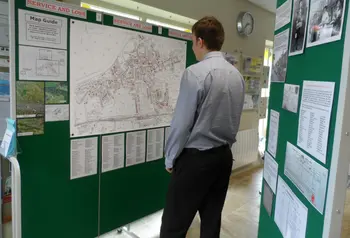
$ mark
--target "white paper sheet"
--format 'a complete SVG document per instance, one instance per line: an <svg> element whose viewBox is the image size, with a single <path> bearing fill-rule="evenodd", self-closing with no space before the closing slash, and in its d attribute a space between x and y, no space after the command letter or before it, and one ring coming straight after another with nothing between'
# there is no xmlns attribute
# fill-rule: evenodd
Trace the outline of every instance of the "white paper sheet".
<svg viewBox="0 0 350 238"><path fill-rule="evenodd" d="M304 51L307 32L307 22L309 11L309 0L294 0L292 24L290 40L290 54L288 55L292 56L296 55L303 54Z"/></svg>
<svg viewBox="0 0 350 238"><path fill-rule="evenodd" d="M323 0L311 0L310 7L310 14L308 28L308 36L307 47L311 47L332 42L336 41L341 39L344 19L346 6L346 1L337 1L333 0L326 2Z"/></svg>
<svg viewBox="0 0 350 238"><path fill-rule="evenodd" d="M37 80L46 81L67 81L67 51L63 50L49 49L44 48L23 46L19 46L19 80L30 80L39 81Z"/></svg>
<svg viewBox="0 0 350 238"><path fill-rule="evenodd" d="M5 59L0 59L0 67L9 67L9 60Z"/></svg>
<svg viewBox="0 0 350 238"><path fill-rule="evenodd" d="M147 156L146 158L147 162L157 160L163 158L164 150L164 128L158 128L160 129L156 129L148 130L147 137Z"/></svg>
<svg viewBox="0 0 350 238"><path fill-rule="evenodd" d="M278 136L279 128L279 112L272 110L270 110L270 117L268 143L268 151L274 158L276 157L277 149Z"/></svg>
<svg viewBox="0 0 350 238"><path fill-rule="evenodd" d="M146 150L146 131L136 131L138 132L133 132L127 133L126 142L126 165L127 167L143 163L145 162Z"/></svg>
<svg viewBox="0 0 350 238"><path fill-rule="evenodd" d="M291 18L291 14L292 0L287 0L286 2L276 9L276 14L275 31L279 29L289 23Z"/></svg>
<svg viewBox="0 0 350 238"><path fill-rule="evenodd" d="M3 149L4 153L4 154L2 155L7 156L10 146L11 141L13 137L13 132L8 129L6 130L1 143L1 148Z"/></svg>
<svg viewBox="0 0 350 238"><path fill-rule="evenodd" d="M63 105L46 105L45 108L45 120L46 122L63 121L68 121L69 119L69 105L67 104Z"/></svg>
<svg viewBox="0 0 350 238"><path fill-rule="evenodd" d="M288 45L290 30L288 29L284 31L275 36L274 45L274 59L271 74L271 82L285 82L287 70L288 56Z"/></svg>
<svg viewBox="0 0 350 238"><path fill-rule="evenodd" d="M9 28L8 24L6 25L1 25L0 23L0 46L7 47L9 46ZM1 21L1 17L0 15L0 19Z"/></svg>
<svg viewBox="0 0 350 238"><path fill-rule="evenodd" d="M117 135L103 136L102 139L102 173L122 168L124 167L125 139L125 138L124 134L115 134Z"/></svg>
<svg viewBox="0 0 350 238"><path fill-rule="evenodd" d="M277 186L278 172L278 164L271 155L267 152L265 152L264 163L264 178L274 193L276 193Z"/></svg>
<svg viewBox="0 0 350 238"><path fill-rule="evenodd" d="M327 181L328 177L328 170L316 162L296 147L291 144L292 143L287 142L286 158L285 167L284 173L296 186L316 209L323 215L325 201Z"/></svg>
<svg viewBox="0 0 350 238"><path fill-rule="evenodd" d="M90 138L71 140L71 180L97 174L97 170L98 152L97 154L98 146L98 141L97 137L93 137L95 138Z"/></svg>
<svg viewBox="0 0 350 238"><path fill-rule="evenodd" d="M328 141L329 127L334 95L334 82L322 82L304 81L300 110L298 134L298 141L297 145L320 161L324 163L326 162L326 157Z"/></svg>
<svg viewBox="0 0 350 238"><path fill-rule="evenodd" d="M279 228L284 238L305 238L306 232L308 211L307 207L301 202L288 186L279 175L278 182L277 195L276 199L275 210L275 214L274 218L275 222Z"/></svg>
<svg viewBox="0 0 350 238"><path fill-rule="evenodd" d="M282 107L287 110L292 112L297 113L298 109L299 97L300 86L299 85L285 84L284 87L284 91Z"/></svg>
<svg viewBox="0 0 350 238"><path fill-rule="evenodd" d="M41 13L23 10L20 9L18 17L19 31L19 44L25 45L36 46L51 48L63 49L67 49L67 19L65 18L55 16Z"/></svg>
<svg viewBox="0 0 350 238"><path fill-rule="evenodd" d="M6 2L0 1L0 14L3 15L8 16L8 10L9 12L8 6L9 8L8 3L9 2Z"/></svg>

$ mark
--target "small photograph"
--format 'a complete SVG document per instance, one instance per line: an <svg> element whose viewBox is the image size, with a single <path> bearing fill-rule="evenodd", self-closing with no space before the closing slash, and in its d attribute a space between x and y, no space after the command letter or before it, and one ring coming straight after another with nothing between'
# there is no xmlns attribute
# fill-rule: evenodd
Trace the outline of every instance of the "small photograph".
<svg viewBox="0 0 350 238"><path fill-rule="evenodd" d="M18 136L23 136L40 135L44 134L44 118L22 118L17 120L18 128L17 127L18 132Z"/></svg>
<svg viewBox="0 0 350 238"><path fill-rule="evenodd" d="M271 82L285 82L287 70L288 56L288 51L289 33L289 29L275 36L274 47L274 58L271 75Z"/></svg>
<svg viewBox="0 0 350 238"><path fill-rule="evenodd" d="M307 47L310 47L336 41L341 39L344 18L345 8L345 0L311 0L310 12Z"/></svg>
<svg viewBox="0 0 350 238"><path fill-rule="evenodd" d="M64 104L68 103L68 86L67 82L45 82L45 100L46 104Z"/></svg>
<svg viewBox="0 0 350 238"><path fill-rule="evenodd" d="M284 87L284 91L283 102L282 107L286 110L290 111L291 112L297 113L298 109L299 96L300 86L298 85L285 84Z"/></svg>
<svg viewBox="0 0 350 238"><path fill-rule="evenodd" d="M307 33L307 23L309 8L309 0L294 0L294 5L292 22L291 39L290 52L290 56L301 54L304 52L305 42L306 37Z"/></svg>
<svg viewBox="0 0 350 238"><path fill-rule="evenodd" d="M44 117L45 109L44 82L35 82L19 81L16 83L17 117L18 118L40 117Z"/></svg>

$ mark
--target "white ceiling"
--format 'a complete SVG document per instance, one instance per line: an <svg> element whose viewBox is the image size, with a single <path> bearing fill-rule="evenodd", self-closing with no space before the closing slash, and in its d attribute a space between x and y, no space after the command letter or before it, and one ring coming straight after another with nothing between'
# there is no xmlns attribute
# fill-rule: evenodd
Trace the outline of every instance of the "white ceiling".
<svg viewBox="0 0 350 238"><path fill-rule="evenodd" d="M259 6L268 11L275 13L276 7L276 0L247 0Z"/></svg>

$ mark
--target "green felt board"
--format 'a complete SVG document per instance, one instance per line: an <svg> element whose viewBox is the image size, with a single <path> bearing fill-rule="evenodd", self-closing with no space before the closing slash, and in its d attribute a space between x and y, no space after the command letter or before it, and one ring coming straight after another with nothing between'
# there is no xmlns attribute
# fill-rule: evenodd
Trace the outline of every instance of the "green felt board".
<svg viewBox="0 0 350 238"><path fill-rule="evenodd" d="M299 110L302 93L303 80L318 81L324 81L335 82L335 87L333 109L331 116L330 128L328 140L327 161L323 166L329 170L332 158L332 152L338 100L338 96L342 67L342 62L346 24L347 17L345 17L343 29L342 40L309 48L305 48L304 54L290 57L288 59L286 83L300 85L299 104ZM299 116L299 111L297 114L284 110L282 107L284 84L280 83L271 83L270 89L269 110L274 110L280 113L279 125L278 142L276 160L279 166L279 174L301 201L308 209L308 218L307 223L306 238L322 238L324 222L324 215L318 212L297 188L284 174L285 157L287 141L297 146L297 140ZM263 205L261 205L258 238L282 238L282 235L274 221L274 213L276 196L275 194L273 204L272 216L270 218ZM291 27L291 23L276 31L275 35ZM277 6L281 5L287 0L277 0ZM349 1L346 0L346 7L345 16L347 16L347 12ZM314 157L309 156L321 164L321 162L317 161ZM269 130L269 122L267 130Z"/></svg>
<svg viewBox="0 0 350 238"><path fill-rule="evenodd" d="M23 238L93 238L155 212L163 208L168 184L170 176L164 171L164 159L101 174L101 136L98 137L99 147L98 174L70 181L70 136L69 121L64 122L49 122L44 124L44 135L18 137L19 151L18 159L21 167L22 181L22 230ZM84 20L64 15L28 8L25 0L16 0L16 66L19 63L18 44L18 9L21 9L64 17L68 19L68 86L69 84L69 53L70 49L69 42L70 32L69 19ZM191 43L188 41L187 58L187 66L196 62L191 49ZM101 24L95 21L96 13L89 11L86 21ZM112 16L103 16L105 25L112 25ZM158 27L153 27L153 34L158 36ZM167 29L163 29L163 37L168 35ZM19 73L18 66L16 68L17 81Z"/></svg>

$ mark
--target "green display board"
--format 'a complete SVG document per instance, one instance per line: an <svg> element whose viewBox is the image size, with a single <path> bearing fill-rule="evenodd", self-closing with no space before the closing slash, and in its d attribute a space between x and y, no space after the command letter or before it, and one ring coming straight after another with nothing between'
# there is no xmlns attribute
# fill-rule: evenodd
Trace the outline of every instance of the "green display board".
<svg viewBox="0 0 350 238"><path fill-rule="evenodd" d="M303 81L314 81L335 82L333 107L329 129L328 146L325 165L311 156L310 157L319 163L329 171L332 159L332 153L338 101L339 88L342 69L342 64L345 34L349 1L344 1L346 4L343 26L343 31L341 40L308 48L306 46L303 54L288 57L287 73L285 83L298 85L300 86L299 105L299 109L297 113L290 112L282 108L282 104L284 92L284 83L277 83L271 82L270 90L269 109L269 113L273 110L279 112L279 127L276 160L278 164L278 174L287 184L299 199L308 209L307 225L305 238L318 238L322 237L325 217L323 210L323 215L310 203L290 179L284 173L285 166L286 146L288 141L295 146L297 146L300 105L302 94ZM276 194L274 194L271 217L268 213L263 204L263 199L265 191L262 192L258 238L282 238L283 236L275 222L274 217L276 202ZM290 23L279 29L275 32L275 36L287 29L291 29L292 20ZM284 0L277 0L277 8L287 1ZM269 121L267 131L269 131L270 123Z"/></svg>
<svg viewBox="0 0 350 238"><path fill-rule="evenodd" d="M70 158L71 148L70 121L46 122L43 115L36 111L36 119L25 122L22 118L17 120L19 132L24 132L30 129L35 135L18 137L19 153L18 157L22 173L22 230L23 238L63 238L93 238L127 224L157 211L163 208L168 184L170 177L164 168L164 159L159 160L116 170L106 173L101 172L102 155L101 146L101 135L97 135L98 139L98 163L97 174L71 180L71 163ZM16 51L16 73L17 89L23 88L23 81L19 80L21 73L18 66L20 61L19 46L19 9L66 18L68 26L67 33L67 62L68 104L70 100L69 96L70 68L70 20L73 19L113 27L113 17L86 10L87 14L86 19L75 16L79 7L50 2L27 0L15 0L15 21L16 35L15 39ZM27 90L18 90L17 97L17 111L27 109L20 106L23 101L29 98L28 90L38 90L30 100L40 97L44 80L38 79L38 84ZM179 39L187 42L187 66L196 62L191 49L191 42L184 39ZM160 33L158 26L153 26L152 34L170 38L168 34L168 30L163 28ZM49 7L47 3L59 6L61 11L67 11L61 15L56 8ZM63 95L60 99L67 100L67 95ZM65 89L60 86L60 92L64 93ZM51 93L53 85L49 85ZM31 27L29 23L27 27Z"/></svg>

